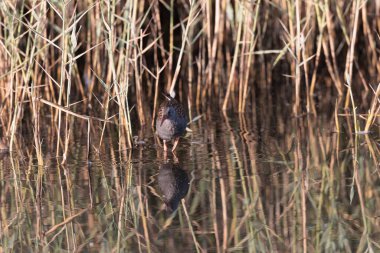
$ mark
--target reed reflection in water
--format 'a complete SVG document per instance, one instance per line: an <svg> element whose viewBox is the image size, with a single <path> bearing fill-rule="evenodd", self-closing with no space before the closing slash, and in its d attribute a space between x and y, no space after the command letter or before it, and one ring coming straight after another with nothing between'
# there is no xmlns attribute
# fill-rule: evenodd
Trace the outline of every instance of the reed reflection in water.
<svg viewBox="0 0 380 253"><path fill-rule="evenodd" d="M209 112L191 126L193 132L182 140L177 152L178 164L170 153L169 160L163 158L162 149L157 145L150 129L142 129L136 138L139 144L132 149L123 149L111 126L107 127L103 146L91 146L90 162L87 161L87 129L79 125L71 137L73 142L66 164L62 165L61 158L54 158L53 150L56 142L46 137L44 156L45 167L38 167L33 145L25 144L20 137L17 151L1 156L0 172L0 251L57 252L64 250L81 252L222 252L227 251L250 252L361 252L371 248L375 252L380 250L379 243L380 190L378 166L379 154L377 136L353 135L346 118L338 118L345 135L333 133L335 122L333 115L294 118L286 117L287 113L269 114L265 111L255 111L250 114L224 116ZM99 143L99 136L95 132L91 135L92 143ZM164 211L163 200L170 212Z"/></svg>

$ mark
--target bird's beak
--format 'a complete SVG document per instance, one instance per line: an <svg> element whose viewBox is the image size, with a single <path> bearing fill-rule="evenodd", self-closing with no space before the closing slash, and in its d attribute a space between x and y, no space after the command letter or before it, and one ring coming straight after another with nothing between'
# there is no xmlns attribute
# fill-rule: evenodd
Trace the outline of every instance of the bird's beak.
<svg viewBox="0 0 380 253"><path fill-rule="evenodd" d="M167 115L163 115L160 126L162 126L163 122L169 117Z"/></svg>

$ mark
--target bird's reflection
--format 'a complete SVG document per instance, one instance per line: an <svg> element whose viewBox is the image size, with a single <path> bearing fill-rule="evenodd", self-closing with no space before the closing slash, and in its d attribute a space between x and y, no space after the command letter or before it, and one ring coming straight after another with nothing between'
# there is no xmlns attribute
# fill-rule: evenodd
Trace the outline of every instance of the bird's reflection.
<svg viewBox="0 0 380 253"><path fill-rule="evenodd" d="M186 171L182 169L178 162L174 162L166 160L163 164L161 164L159 168L158 179L158 184L161 191L163 195L163 200L165 204L166 210L169 212L173 212L177 209L181 199L185 197L189 189L189 177Z"/></svg>

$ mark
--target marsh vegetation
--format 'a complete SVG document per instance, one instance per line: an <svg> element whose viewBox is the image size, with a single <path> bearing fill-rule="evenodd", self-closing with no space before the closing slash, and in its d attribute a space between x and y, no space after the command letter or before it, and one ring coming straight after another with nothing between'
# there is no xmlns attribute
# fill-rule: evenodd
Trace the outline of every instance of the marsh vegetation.
<svg viewBox="0 0 380 253"><path fill-rule="evenodd" d="M224 0L84 1L26 0L0 2L0 143L8 147L0 152L0 252L264 252L380 252L379 139L380 6L379 1L351 0L272 0L238 1ZM186 107L191 129L178 145L177 152L165 154L155 134L154 119L164 91L177 93L176 98Z"/></svg>

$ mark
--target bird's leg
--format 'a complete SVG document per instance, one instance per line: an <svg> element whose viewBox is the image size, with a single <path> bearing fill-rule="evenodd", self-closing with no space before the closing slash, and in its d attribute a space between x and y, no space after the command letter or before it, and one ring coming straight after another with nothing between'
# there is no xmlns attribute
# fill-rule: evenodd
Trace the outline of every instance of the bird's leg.
<svg viewBox="0 0 380 253"><path fill-rule="evenodd" d="M164 151L164 163L168 162L167 161L167 151Z"/></svg>
<svg viewBox="0 0 380 253"><path fill-rule="evenodd" d="M179 162L179 160L174 151L173 153L173 160L175 164L178 164Z"/></svg>
<svg viewBox="0 0 380 253"><path fill-rule="evenodd" d="M164 152L167 152L167 149L166 140L163 140L164 150Z"/></svg>
<svg viewBox="0 0 380 253"><path fill-rule="evenodd" d="M179 137L176 137L173 145L172 152L174 152L177 146L179 141Z"/></svg>

